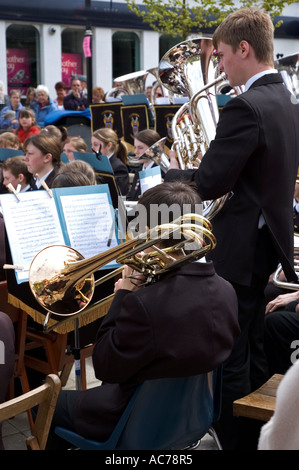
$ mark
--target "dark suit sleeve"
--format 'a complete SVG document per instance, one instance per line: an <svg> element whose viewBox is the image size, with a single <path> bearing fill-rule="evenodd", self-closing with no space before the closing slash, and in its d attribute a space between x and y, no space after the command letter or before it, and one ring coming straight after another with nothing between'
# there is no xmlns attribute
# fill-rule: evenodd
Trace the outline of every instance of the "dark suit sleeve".
<svg viewBox="0 0 299 470"><path fill-rule="evenodd" d="M137 296L129 291L125 290L119 290L116 294L109 310L102 323L97 335L97 338L93 353L93 363L96 377L100 380L110 383L121 383L133 376L142 368L152 360L154 347L153 344L153 334L145 307Z"/></svg>

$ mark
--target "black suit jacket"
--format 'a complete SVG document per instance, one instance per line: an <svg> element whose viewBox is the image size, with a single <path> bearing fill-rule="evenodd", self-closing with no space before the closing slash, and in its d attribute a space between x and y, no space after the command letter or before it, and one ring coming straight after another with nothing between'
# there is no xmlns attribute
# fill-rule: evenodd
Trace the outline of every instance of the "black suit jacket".
<svg viewBox="0 0 299 470"><path fill-rule="evenodd" d="M130 201L138 201L139 198L141 194L140 179L139 172L142 171L143 165L142 163L135 171L134 177L133 180L132 185L127 195L127 200ZM156 165L158 164L154 163L151 168L158 166Z"/></svg>
<svg viewBox="0 0 299 470"><path fill-rule="evenodd" d="M209 254L209 258L214 260L216 272L228 280L245 285L249 285L253 269L259 218L262 213L268 227L277 252L277 262L280 261L289 280L297 278L293 270L293 211L292 204L299 157L299 106L284 85L280 73L267 74L259 79L244 93L230 100L223 109L220 115L215 137L203 158L198 170L170 170L165 176L165 181L176 179L194 180L203 200L216 199L232 190L232 196L212 221L217 243L215 250Z"/></svg>
<svg viewBox="0 0 299 470"><path fill-rule="evenodd" d="M123 290L117 292L108 313L104 318L98 333L93 355L93 361L96 377L104 382L104 385L81 392L76 399L74 421L77 431L84 436L100 440L107 438L113 429L137 384L149 379L165 377L178 377L194 375L215 369L227 358L231 351L234 339L239 332L236 294L231 285L216 274L212 263L203 263L197 262L189 264L169 273L156 283L134 292Z"/></svg>
<svg viewBox="0 0 299 470"><path fill-rule="evenodd" d="M113 170L115 178L115 180L120 191L121 195L125 196L127 194L129 187L129 171L127 166L114 154L110 157L109 161Z"/></svg>

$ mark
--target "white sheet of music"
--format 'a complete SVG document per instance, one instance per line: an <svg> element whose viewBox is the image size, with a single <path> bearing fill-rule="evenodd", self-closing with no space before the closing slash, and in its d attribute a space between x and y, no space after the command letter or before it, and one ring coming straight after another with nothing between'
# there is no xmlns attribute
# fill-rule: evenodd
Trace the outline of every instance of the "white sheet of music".
<svg viewBox="0 0 299 470"><path fill-rule="evenodd" d="M45 247L54 244L65 244L62 230L54 199L50 197L46 191L29 191L31 192L19 193L20 201L12 194L2 195L0 199L3 215L11 251L13 264L19 266L23 266L24 270L16 270L17 281L22 282L28 280L28 274L31 262L36 254Z"/></svg>
<svg viewBox="0 0 299 470"><path fill-rule="evenodd" d="M65 196L61 195L60 200L66 225L66 230L69 237L70 245L79 252L86 258L96 255L118 245L115 233L115 222L114 211L109 204L107 193L93 193L91 194L78 194Z"/></svg>

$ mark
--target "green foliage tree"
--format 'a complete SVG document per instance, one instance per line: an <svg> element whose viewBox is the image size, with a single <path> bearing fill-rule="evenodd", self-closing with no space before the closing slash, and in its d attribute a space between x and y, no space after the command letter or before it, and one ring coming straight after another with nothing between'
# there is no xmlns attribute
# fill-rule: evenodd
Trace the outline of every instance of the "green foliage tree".
<svg viewBox="0 0 299 470"><path fill-rule="evenodd" d="M174 37L180 35L183 41L189 36L191 32L200 33L203 28L213 28L220 24L227 15L238 8L248 6L258 6L264 8L270 14L273 19L277 16L280 16L285 6L296 2L293 0L287 0L283 1L277 0L263 0L259 1L247 0L241 0L237 8L233 0L192 0L165 0L162 2L159 0L143 0L141 4L137 4L135 0L126 0L128 8L145 22L149 24L153 30L161 33L168 34ZM282 23L278 22L275 27Z"/></svg>

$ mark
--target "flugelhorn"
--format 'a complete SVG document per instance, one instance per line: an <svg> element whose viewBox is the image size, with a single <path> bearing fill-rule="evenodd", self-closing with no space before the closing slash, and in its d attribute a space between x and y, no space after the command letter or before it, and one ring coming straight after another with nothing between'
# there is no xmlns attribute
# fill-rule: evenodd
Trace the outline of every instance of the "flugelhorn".
<svg viewBox="0 0 299 470"><path fill-rule="evenodd" d="M34 257L29 270L29 286L34 296L40 305L48 311L56 315L67 316L73 315L86 308L91 301L95 285L93 273L115 259L118 264L128 265L146 277L146 283L153 282L162 274L183 264L200 258L215 247L216 243L211 224L208 220L197 214L185 214L171 223L158 226L101 254L86 259L74 249L63 245L53 245L43 249ZM169 248L160 248L157 244L172 237L174 243ZM142 253L145 249L153 246L154 250L149 253ZM121 268L109 274L109 277L120 272ZM179 259L174 255L179 252L184 255Z"/></svg>
<svg viewBox="0 0 299 470"><path fill-rule="evenodd" d="M142 160L147 159L155 162L162 170L165 174L168 171L170 164L169 158L168 157L164 150L165 143L166 139L166 136L155 143L144 152L138 159L138 160Z"/></svg>

